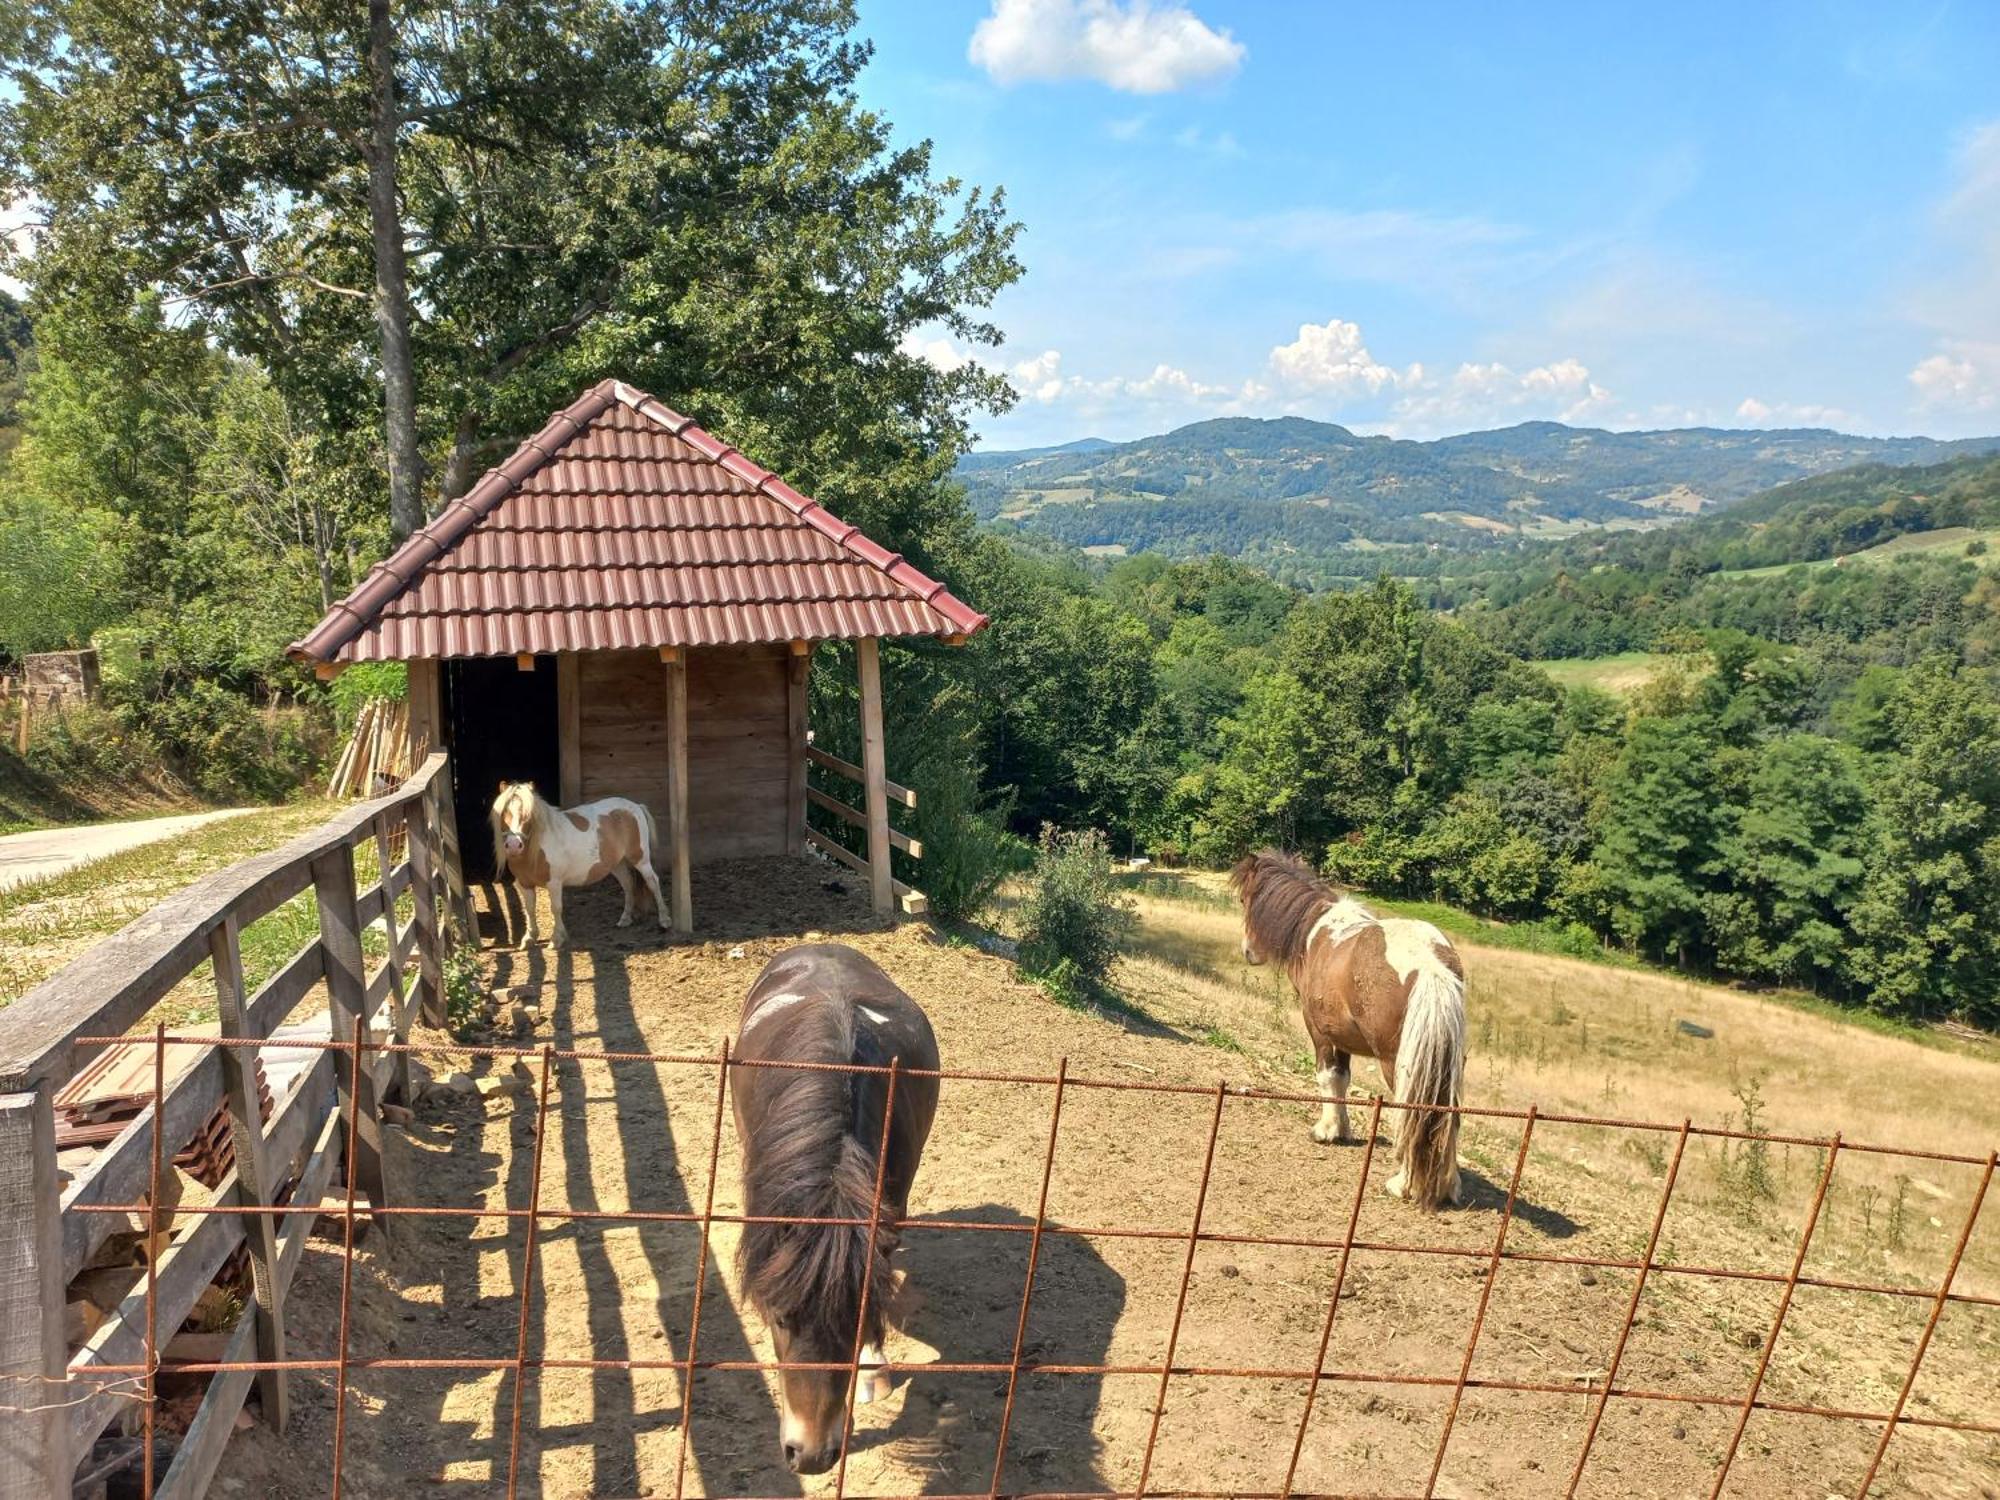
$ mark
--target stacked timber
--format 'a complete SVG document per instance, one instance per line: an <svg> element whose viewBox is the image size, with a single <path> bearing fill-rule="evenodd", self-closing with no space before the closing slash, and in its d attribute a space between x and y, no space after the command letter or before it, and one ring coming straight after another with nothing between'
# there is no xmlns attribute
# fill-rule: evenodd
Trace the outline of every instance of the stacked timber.
<svg viewBox="0 0 2000 1500"><path fill-rule="evenodd" d="M328 795L335 798L372 797L391 791L410 773L407 702L377 697L364 703L351 736L329 781Z"/></svg>

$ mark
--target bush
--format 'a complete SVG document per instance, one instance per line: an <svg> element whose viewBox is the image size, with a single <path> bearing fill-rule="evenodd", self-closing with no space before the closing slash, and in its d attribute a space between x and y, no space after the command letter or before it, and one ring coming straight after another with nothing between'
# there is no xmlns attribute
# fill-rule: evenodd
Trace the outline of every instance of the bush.
<svg viewBox="0 0 2000 1500"><path fill-rule="evenodd" d="M1045 825L1040 840L1032 892L1025 906L1019 952L1022 970L1045 981L1060 998L1075 999L1101 985L1117 952L1119 941L1132 922L1132 903L1114 887L1107 836L1098 831L1064 832Z"/></svg>
<svg viewBox="0 0 2000 1500"><path fill-rule="evenodd" d="M913 783L922 789L914 821L914 833L923 846L923 860L911 879L924 890L933 916L949 922L976 917L1005 879L1032 864L1033 852L1006 827L1013 799L986 800L980 793L981 770L973 754L971 736L955 737L917 764Z"/></svg>
<svg viewBox="0 0 2000 1500"><path fill-rule="evenodd" d="M338 727L344 732L351 731L364 705L372 699L383 698L401 701L407 696L407 670L405 664L398 662L365 662L352 665L335 678L329 690Z"/></svg>

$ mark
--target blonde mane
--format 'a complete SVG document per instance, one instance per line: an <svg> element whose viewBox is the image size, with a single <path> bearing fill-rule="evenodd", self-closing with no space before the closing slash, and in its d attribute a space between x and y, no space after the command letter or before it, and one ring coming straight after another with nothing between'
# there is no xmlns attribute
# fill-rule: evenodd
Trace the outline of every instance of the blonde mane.
<svg viewBox="0 0 2000 1500"><path fill-rule="evenodd" d="M506 871L509 867L504 841L506 832L501 817L501 806L517 793L525 792L530 801L530 811L521 828L524 845L522 856L532 869L532 857L539 847L546 829L550 806L531 782L504 784L489 811L489 822L493 842L495 872Z"/></svg>

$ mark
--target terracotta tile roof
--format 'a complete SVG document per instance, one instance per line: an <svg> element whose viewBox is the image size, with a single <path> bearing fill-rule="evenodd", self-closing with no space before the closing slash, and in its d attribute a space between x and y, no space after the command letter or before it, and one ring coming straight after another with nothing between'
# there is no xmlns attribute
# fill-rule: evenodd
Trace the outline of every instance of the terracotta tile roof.
<svg viewBox="0 0 2000 1500"><path fill-rule="evenodd" d="M288 653L295 659L322 663L904 635L956 636L978 631L988 620L929 577L645 393L608 380L586 393L376 567Z"/></svg>

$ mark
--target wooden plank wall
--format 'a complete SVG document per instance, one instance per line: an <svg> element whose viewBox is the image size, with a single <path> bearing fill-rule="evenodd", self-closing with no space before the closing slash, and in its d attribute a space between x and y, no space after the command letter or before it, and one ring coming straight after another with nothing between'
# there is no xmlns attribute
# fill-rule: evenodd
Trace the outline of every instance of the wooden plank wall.
<svg viewBox="0 0 2000 1500"><path fill-rule="evenodd" d="M786 854L789 762L788 646L697 649L687 653L688 696L690 853L693 861ZM654 650L584 653L579 656L581 797L585 800L614 795L636 798L651 807L664 833L668 803L667 669Z"/></svg>

